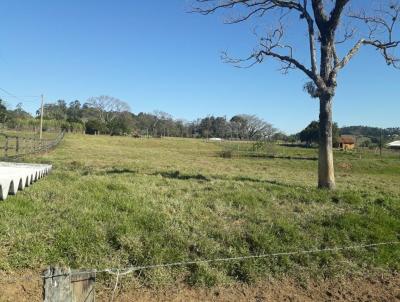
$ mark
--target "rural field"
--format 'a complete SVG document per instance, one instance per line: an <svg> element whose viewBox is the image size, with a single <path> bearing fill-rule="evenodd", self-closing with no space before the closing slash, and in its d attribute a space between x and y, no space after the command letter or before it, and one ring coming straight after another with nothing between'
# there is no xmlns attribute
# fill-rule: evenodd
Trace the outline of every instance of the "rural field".
<svg viewBox="0 0 400 302"><path fill-rule="evenodd" d="M49 153L23 158L28 162L52 163L54 167L53 173L26 190L0 203L0 270L3 276L39 275L42 269L51 264L55 264L82 269L120 268L177 262L342 247L400 240L400 158L398 153L386 153L381 157L373 152L353 153L336 152L337 190L332 192L316 189L317 172L316 150L274 145L257 152L252 151L252 143L213 143L202 140L173 138L153 139L136 139L129 137L89 136L71 134L66 136L59 146ZM270 280L287 284L288 279L305 288L312 282L333 282L342 278L366 276L389 276L382 286L393 286L391 295L399 294L400 245L393 244L362 249L280 256L236 261L197 264L142 270L121 280L120 295L135 288L167 288L179 285L199 290L218 287L251 286ZM18 282L7 284L0 284L0 290L31 301L41 300L40 288L36 285L21 287ZM114 276L98 275L100 291L106 300L114 284ZM354 281L350 292L364 285ZM373 294L374 286L368 288Z"/></svg>

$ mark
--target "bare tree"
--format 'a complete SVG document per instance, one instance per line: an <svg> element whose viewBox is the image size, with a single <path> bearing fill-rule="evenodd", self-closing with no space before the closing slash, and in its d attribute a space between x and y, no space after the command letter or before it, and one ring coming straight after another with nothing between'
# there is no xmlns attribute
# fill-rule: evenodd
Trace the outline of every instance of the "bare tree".
<svg viewBox="0 0 400 302"><path fill-rule="evenodd" d="M272 24L272 29L259 38L259 46L245 59L233 59L224 53L224 59L228 62L243 67L243 62L247 62L246 67L262 62L267 58L272 58L281 63L281 72L286 73L292 69L296 69L304 72L311 81L303 87L312 97L319 98L320 108L320 116L318 184L320 188L334 189L335 185L332 144L332 104L337 85L337 75L349 62L363 46L372 46L382 55L386 63L396 68L400 68L400 62L395 52L400 43L395 37L395 26L399 23L400 11L400 6L398 2L390 0L368 1L357 2L359 7L351 7L349 3L357 3L350 0L194 0L196 4L193 11L206 15L225 9L234 12L225 22L231 24L243 22L253 17L268 18L268 22ZM290 35L290 25L297 27L299 23L303 23L307 38L307 49L310 61L309 65L302 62L295 54L296 44Z"/></svg>
<svg viewBox="0 0 400 302"><path fill-rule="evenodd" d="M98 117L103 123L107 123L112 121L121 113L130 111L130 107L127 103L116 98L111 96L101 95L103 96L89 98L86 103L88 107L93 108L97 113Z"/></svg>
<svg viewBox="0 0 400 302"><path fill-rule="evenodd" d="M255 115L251 115L244 114L237 116L243 121L242 123L242 127L244 132L249 139L255 139L266 140L270 139L272 135L276 133L277 129L276 129L269 123L261 119Z"/></svg>

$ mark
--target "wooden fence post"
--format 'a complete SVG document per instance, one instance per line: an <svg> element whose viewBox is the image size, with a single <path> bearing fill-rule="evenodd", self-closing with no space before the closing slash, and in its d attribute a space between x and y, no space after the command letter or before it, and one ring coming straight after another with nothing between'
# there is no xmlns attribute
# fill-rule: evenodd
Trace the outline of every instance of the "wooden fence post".
<svg viewBox="0 0 400 302"><path fill-rule="evenodd" d="M16 139L16 155L20 154L19 153L19 136L17 136Z"/></svg>
<svg viewBox="0 0 400 302"><path fill-rule="evenodd" d="M85 272L73 271L73 273L71 276L72 300L74 302L95 302L95 282L96 276L95 272Z"/></svg>
<svg viewBox="0 0 400 302"><path fill-rule="evenodd" d="M95 302L95 279L96 275L95 272L76 271L72 271L69 269L55 268L49 267L44 273L43 294L44 302Z"/></svg>
<svg viewBox="0 0 400 302"><path fill-rule="evenodd" d="M26 140L25 137L22 137L22 143L20 147L20 149L22 150L22 154L23 153L27 152L25 151L27 143L26 144Z"/></svg>
<svg viewBox="0 0 400 302"><path fill-rule="evenodd" d="M59 302L63 301L68 302L72 302L72 292L70 284L71 284L70 275L70 269L57 268L49 267L44 273L43 294L44 302Z"/></svg>
<svg viewBox="0 0 400 302"><path fill-rule="evenodd" d="M8 136L5 137L6 141L5 139L4 153L4 157L7 158L8 156Z"/></svg>

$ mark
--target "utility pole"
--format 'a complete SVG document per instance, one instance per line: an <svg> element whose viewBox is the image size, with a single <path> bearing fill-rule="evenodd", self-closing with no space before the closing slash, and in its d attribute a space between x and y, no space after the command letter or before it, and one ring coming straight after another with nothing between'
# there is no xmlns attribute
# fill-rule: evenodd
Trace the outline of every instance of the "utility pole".
<svg viewBox="0 0 400 302"><path fill-rule="evenodd" d="M380 157L382 157L383 140L383 129L381 129L380 134Z"/></svg>
<svg viewBox="0 0 400 302"><path fill-rule="evenodd" d="M41 98L41 106L40 123L40 133L39 137L41 141L42 138L43 126L43 121L44 105L44 97L42 93Z"/></svg>

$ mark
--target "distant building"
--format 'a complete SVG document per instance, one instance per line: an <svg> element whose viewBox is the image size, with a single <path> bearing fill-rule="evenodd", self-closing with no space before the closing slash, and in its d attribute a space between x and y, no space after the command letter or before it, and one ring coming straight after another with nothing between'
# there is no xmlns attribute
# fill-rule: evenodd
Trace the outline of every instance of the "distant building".
<svg viewBox="0 0 400 302"><path fill-rule="evenodd" d="M400 149L400 141L395 141L393 142L392 142L387 145L389 148L393 148Z"/></svg>
<svg viewBox="0 0 400 302"><path fill-rule="evenodd" d="M342 135L339 140L339 147L343 150L354 150L356 145L356 139L354 136L348 135Z"/></svg>
<svg viewBox="0 0 400 302"><path fill-rule="evenodd" d="M220 138L210 138L207 140L214 142L222 142L222 139Z"/></svg>

